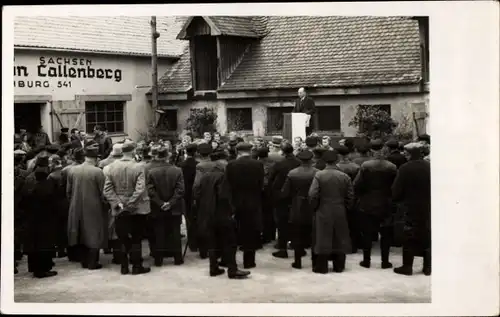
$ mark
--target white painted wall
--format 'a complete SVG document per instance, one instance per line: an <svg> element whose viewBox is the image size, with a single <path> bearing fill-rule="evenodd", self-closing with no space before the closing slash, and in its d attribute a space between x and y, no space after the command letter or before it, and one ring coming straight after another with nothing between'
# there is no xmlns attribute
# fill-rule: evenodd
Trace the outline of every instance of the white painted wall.
<svg viewBox="0 0 500 317"><path fill-rule="evenodd" d="M75 100L75 95L132 95L132 100L127 102L125 112L125 134L136 140L140 131L146 132L151 115L149 103L145 95L151 88L136 88L136 86L150 86L152 81L151 74L151 59L147 57L133 57L98 54L91 54L35 51L15 50L15 57L14 66L26 66L27 76L25 76L24 69L14 69L15 86L14 91L15 95L51 95L53 101L60 101ZM85 68L89 65L94 69L109 69L108 74L112 74L114 78L92 78L48 77L39 76L37 67L45 61L44 65L57 67L59 63L63 64L67 61L71 62L69 66L76 68ZM171 66L172 61L164 59L158 59L158 74L165 74ZM42 82L39 86L28 87L27 82L31 83L37 81ZM42 74L48 74L47 68L42 68ZM20 87L19 81L25 82L24 87ZM115 77L115 70L120 76ZM56 64L48 64L51 60ZM44 125L48 131L48 126Z"/></svg>

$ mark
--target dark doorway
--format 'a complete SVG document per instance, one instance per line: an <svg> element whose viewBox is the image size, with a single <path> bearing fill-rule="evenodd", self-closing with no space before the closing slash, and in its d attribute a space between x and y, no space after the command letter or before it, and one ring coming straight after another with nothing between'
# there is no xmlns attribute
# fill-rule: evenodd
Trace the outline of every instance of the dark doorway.
<svg viewBox="0 0 500 317"><path fill-rule="evenodd" d="M37 132L37 131L41 125L41 109L42 103L15 103L14 108L15 132L18 133L20 128L23 128L33 133Z"/></svg>

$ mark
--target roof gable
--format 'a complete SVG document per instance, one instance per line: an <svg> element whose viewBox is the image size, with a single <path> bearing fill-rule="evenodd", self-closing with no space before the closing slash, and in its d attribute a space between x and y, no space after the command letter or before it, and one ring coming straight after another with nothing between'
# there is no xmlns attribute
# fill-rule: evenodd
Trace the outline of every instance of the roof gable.
<svg viewBox="0 0 500 317"><path fill-rule="evenodd" d="M39 49L52 49L72 51L92 52L123 55L151 56L151 35L150 16L71 16L61 17L37 16L33 17L19 16L14 19L14 44L16 48ZM157 29L160 34L158 41L158 57L178 57L182 54L187 43L174 39L181 27L182 19L172 16L157 17Z"/></svg>
<svg viewBox="0 0 500 317"><path fill-rule="evenodd" d="M228 36L233 36L255 38L261 37L259 26L254 23L255 22L254 17L234 16L193 16L188 18L176 38L184 40L189 38L189 28L192 23L198 19L195 18L201 18L210 26L210 35L215 36L219 36L223 35Z"/></svg>

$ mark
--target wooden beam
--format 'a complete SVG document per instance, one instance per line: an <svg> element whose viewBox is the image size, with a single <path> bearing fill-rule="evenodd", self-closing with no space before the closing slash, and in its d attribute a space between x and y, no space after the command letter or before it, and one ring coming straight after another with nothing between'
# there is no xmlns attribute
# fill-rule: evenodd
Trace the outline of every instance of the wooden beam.
<svg viewBox="0 0 500 317"><path fill-rule="evenodd" d="M217 88L221 86L220 85L222 82L222 75L221 56L221 52L220 37L216 37L216 41L217 57Z"/></svg>
<svg viewBox="0 0 500 317"><path fill-rule="evenodd" d="M352 88L310 88L308 93L312 96L329 96L334 95L339 96L344 95L358 95L381 94L419 93L420 89L419 84L414 84L412 85L402 85L380 86L372 86ZM237 99L281 97L296 97L297 93L295 89L271 89L267 90L243 91L218 91L217 95L218 99Z"/></svg>
<svg viewBox="0 0 500 317"><path fill-rule="evenodd" d="M132 99L132 95L130 94L118 94L114 95L75 95L75 99L82 101L131 101Z"/></svg>
<svg viewBox="0 0 500 317"><path fill-rule="evenodd" d="M52 95L15 95L14 98L14 103L45 103L51 101L52 101Z"/></svg>

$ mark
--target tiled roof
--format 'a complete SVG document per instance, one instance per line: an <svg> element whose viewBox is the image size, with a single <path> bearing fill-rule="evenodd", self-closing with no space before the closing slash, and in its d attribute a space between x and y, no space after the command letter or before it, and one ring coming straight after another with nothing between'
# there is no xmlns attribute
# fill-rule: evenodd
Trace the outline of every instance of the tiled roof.
<svg viewBox="0 0 500 317"><path fill-rule="evenodd" d="M158 93L181 92L186 92L192 88L191 68L189 48L188 45L185 49L184 53L181 57L175 64L173 68L166 74L161 77L158 81Z"/></svg>
<svg viewBox="0 0 500 317"><path fill-rule="evenodd" d="M354 86L419 83L421 74L418 23L408 18L400 17L357 17L335 16L321 17L297 16L293 17L273 16L266 20L268 34L252 47L232 74L219 90L244 90L310 87L350 87ZM186 91L191 85L190 79L191 73L187 64L183 64L177 72L173 72L165 82L169 88L160 87L160 91ZM189 63L189 53L188 58L182 63Z"/></svg>
<svg viewBox="0 0 500 317"><path fill-rule="evenodd" d="M61 50L103 53L122 55L151 55L151 29L149 16L119 16L103 17L93 16L43 17L39 16L33 17L15 17L14 26L14 43L15 47L56 49ZM182 19L171 16L167 17L157 17L157 30L160 34L158 41L158 57L179 57L188 43L176 40L176 36L182 26Z"/></svg>
<svg viewBox="0 0 500 317"><path fill-rule="evenodd" d="M251 37L259 37L259 36L253 23L253 17L225 16L214 16L210 18L221 32L223 36L224 35L232 36Z"/></svg>

